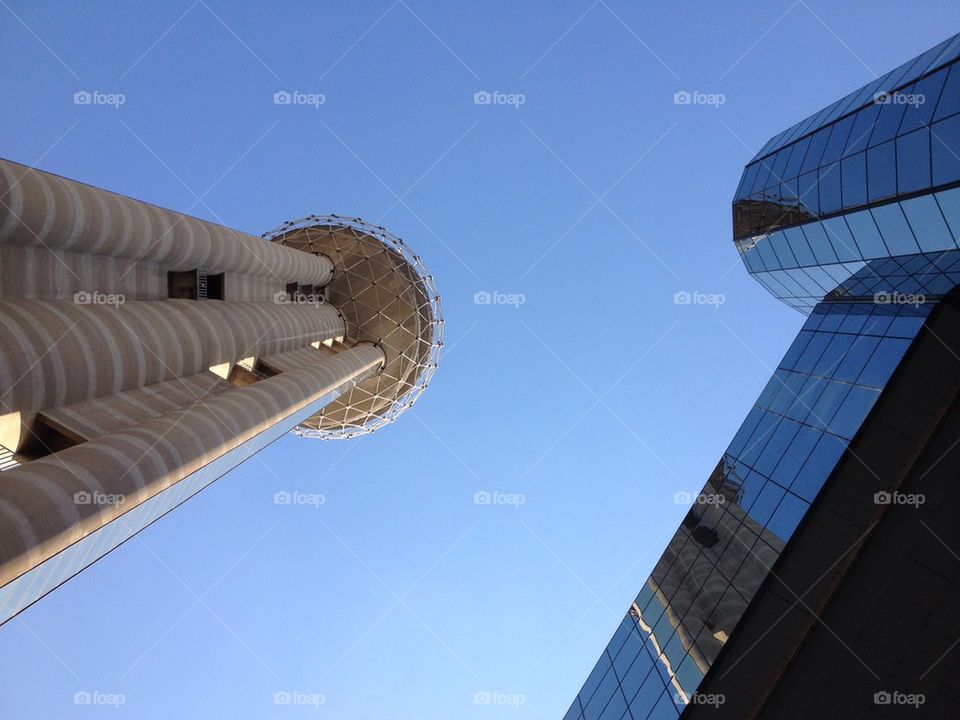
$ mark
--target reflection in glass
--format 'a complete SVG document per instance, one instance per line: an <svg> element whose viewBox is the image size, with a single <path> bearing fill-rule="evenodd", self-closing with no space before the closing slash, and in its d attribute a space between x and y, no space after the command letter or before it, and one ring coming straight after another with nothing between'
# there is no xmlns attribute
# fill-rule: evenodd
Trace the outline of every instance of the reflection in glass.
<svg viewBox="0 0 960 720"><path fill-rule="evenodd" d="M867 85L856 99L852 95L777 137L746 167L734 200L734 239L760 236L848 209L861 207L960 181L960 65L953 56L950 64L922 77L914 69L894 71L869 94ZM896 90L888 85L899 78ZM918 60L916 67L927 64ZM836 113L841 105L844 114Z"/></svg>
<svg viewBox="0 0 960 720"><path fill-rule="evenodd" d="M960 284L960 186L960 122L960 36L954 37L770 139L744 170L733 205L735 247L752 276L778 298L808 315L802 328L685 517L566 716L564 720L676 719L694 694L753 599L878 400L883 389L940 298ZM926 97L923 103L909 102L910 92Z"/></svg>

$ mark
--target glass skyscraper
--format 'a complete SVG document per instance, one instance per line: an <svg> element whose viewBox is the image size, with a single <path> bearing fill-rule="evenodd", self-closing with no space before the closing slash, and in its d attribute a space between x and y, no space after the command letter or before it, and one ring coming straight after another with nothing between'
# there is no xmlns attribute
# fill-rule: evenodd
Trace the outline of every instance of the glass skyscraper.
<svg viewBox="0 0 960 720"><path fill-rule="evenodd" d="M778 298L809 317L746 418L566 713L565 720L660 720L677 717L694 702L704 680L816 500L888 386L888 382L944 299L960 282L960 39L958 34L770 139L745 168L733 202L734 242L750 274Z"/></svg>

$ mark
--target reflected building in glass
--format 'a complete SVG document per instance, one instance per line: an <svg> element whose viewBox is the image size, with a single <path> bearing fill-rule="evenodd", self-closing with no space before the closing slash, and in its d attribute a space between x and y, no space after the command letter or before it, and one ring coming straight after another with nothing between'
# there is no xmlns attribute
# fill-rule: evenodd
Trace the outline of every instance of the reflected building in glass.
<svg viewBox="0 0 960 720"><path fill-rule="evenodd" d="M713 472L565 715L565 720L660 720L680 717L897 717L906 704L914 717L954 717L960 699L950 685L959 667L951 649L960 635L960 564L951 548L960 551L960 531L949 509L960 461L950 453L960 435L960 307L955 294L960 275L960 38L954 36L769 140L745 168L733 202L734 242L749 273L777 298L807 315L807 320Z"/></svg>

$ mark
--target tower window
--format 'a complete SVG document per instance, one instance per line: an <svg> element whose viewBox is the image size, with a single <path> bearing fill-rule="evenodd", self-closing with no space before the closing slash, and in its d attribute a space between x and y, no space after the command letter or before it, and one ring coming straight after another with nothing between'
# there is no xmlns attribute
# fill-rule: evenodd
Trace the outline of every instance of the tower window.
<svg viewBox="0 0 960 720"><path fill-rule="evenodd" d="M210 299L217 300L224 300L224 273L210 274L200 268L195 270L168 272L168 298L204 300Z"/></svg>
<svg viewBox="0 0 960 720"><path fill-rule="evenodd" d="M224 272L212 275L206 275L207 285L207 299L214 300L224 300Z"/></svg>
<svg viewBox="0 0 960 720"><path fill-rule="evenodd" d="M179 299L197 299L198 295L197 290L198 286L196 269L187 271L168 272L168 297Z"/></svg>

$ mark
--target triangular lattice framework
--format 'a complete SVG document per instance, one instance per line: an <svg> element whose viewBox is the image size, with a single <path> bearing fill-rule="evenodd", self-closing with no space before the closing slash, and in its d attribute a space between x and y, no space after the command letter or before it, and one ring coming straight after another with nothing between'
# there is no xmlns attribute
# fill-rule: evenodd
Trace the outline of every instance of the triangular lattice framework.
<svg viewBox="0 0 960 720"><path fill-rule="evenodd" d="M379 226L374 226L357 218L313 215L287 222L262 237L304 251L327 256L334 265L334 277L325 289L326 299L340 311L346 323L345 346L367 341L378 344L387 356L382 372L361 382L298 427L296 432L303 436L325 439L343 439L370 432L390 422L413 405L428 385L438 364L443 334L442 307L433 280L419 256L413 253L403 241Z"/></svg>

